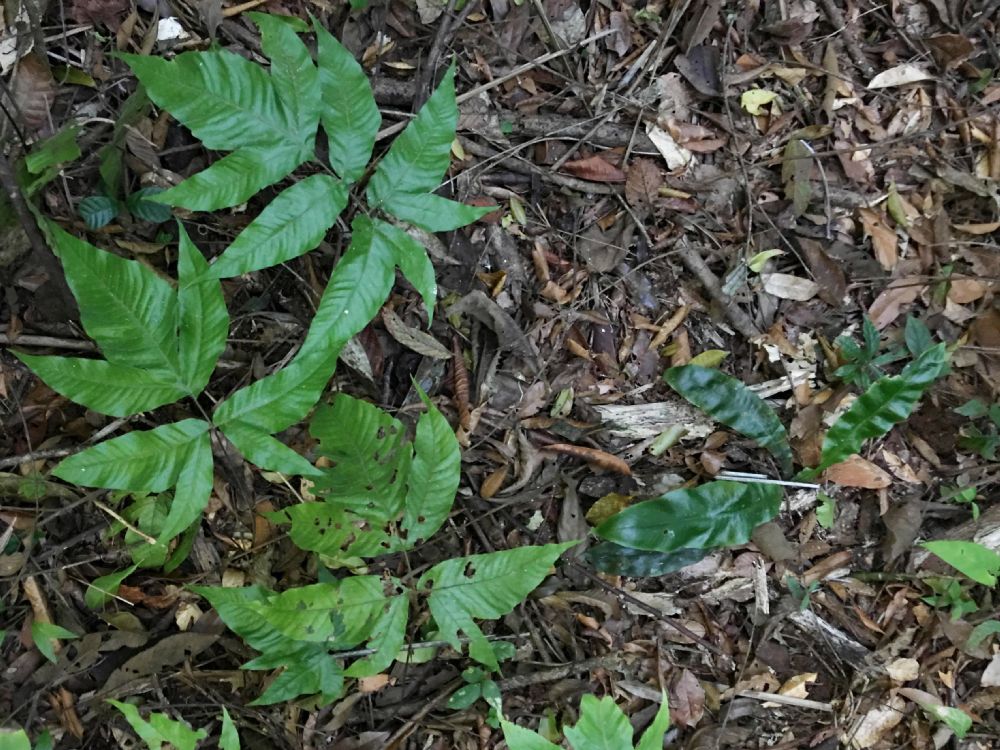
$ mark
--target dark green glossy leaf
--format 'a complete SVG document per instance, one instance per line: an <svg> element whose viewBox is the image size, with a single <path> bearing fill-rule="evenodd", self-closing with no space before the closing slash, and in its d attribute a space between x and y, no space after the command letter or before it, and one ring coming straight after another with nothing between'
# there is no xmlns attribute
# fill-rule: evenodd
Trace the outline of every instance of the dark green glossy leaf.
<svg viewBox="0 0 1000 750"><path fill-rule="evenodd" d="M229 326L229 317L221 287L218 281L207 276L209 266L200 251L191 241L183 225L178 222L179 241L178 290L179 339L178 344L179 361L184 383L192 394L200 393L206 385L226 345Z"/></svg>
<svg viewBox="0 0 1000 750"><path fill-rule="evenodd" d="M93 446L60 462L53 471L54 475L65 481L85 486L145 492L162 492L174 485L189 456L191 449L200 436L207 435L209 424L199 419L188 419L180 422L164 425L149 431L136 431Z"/></svg>
<svg viewBox="0 0 1000 750"><path fill-rule="evenodd" d="M113 221L117 215L119 208L117 201L107 196L90 196L82 200L78 205L78 213L89 229L98 229L107 225Z"/></svg>
<svg viewBox="0 0 1000 750"><path fill-rule="evenodd" d="M913 357L917 357L934 345L933 337L925 324L913 315L907 317L905 328L905 341L908 350Z"/></svg>
<svg viewBox="0 0 1000 750"><path fill-rule="evenodd" d="M241 232L230 246L211 266L211 276L222 278L250 272L288 261L315 248L335 221L347 202L347 191L342 182L326 175L316 174L299 181L282 192Z"/></svg>
<svg viewBox="0 0 1000 750"><path fill-rule="evenodd" d="M352 240L345 254L334 268L302 347L304 352L338 350L353 336L359 332L375 317L393 286L395 258L392 248L367 217L359 214L352 223Z"/></svg>
<svg viewBox="0 0 1000 750"><path fill-rule="evenodd" d="M395 263L400 269L406 279L411 283L421 296L428 314L429 324L433 319L437 290L436 281L433 266L424 247L410 235L396 227L380 220L375 220L374 225L377 237L376 241L386 244L391 250Z"/></svg>
<svg viewBox="0 0 1000 750"><path fill-rule="evenodd" d="M401 527L405 535L407 547L412 547L429 539L446 520L453 504L460 480L461 468L461 456L459 444L451 427L444 417L433 405L421 390L420 395L428 409L418 420L414 445L415 453L406 482L407 486L404 515Z"/></svg>
<svg viewBox="0 0 1000 750"><path fill-rule="evenodd" d="M136 218L153 223L161 223L169 220L172 214L170 207L161 203L148 199L164 192L163 188L157 187L147 187L133 193L127 199L126 206L130 213Z"/></svg>
<svg viewBox="0 0 1000 750"><path fill-rule="evenodd" d="M213 484L213 459L210 436L207 431L194 437L183 460L183 464L177 476L176 486L168 515L161 528L158 541L165 544L190 526L199 519L210 498Z"/></svg>
<svg viewBox="0 0 1000 750"><path fill-rule="evenodd" d="M755 440L778 460L784 473L790 473L792 468L792 456L785 429L771 408L739 381L716 370L695 365L689 365L667 369L664 375L666 382L683 397L718 421Z"/></svg>
<svg viewBox="0 0 1000 750"><path fill-rule="evenodd" d="M948 356L943 343L930 348L906 366L900 375L880 378L860 397L851 406L828 431L823 442L820 465L803 476L812 476L858 452L866 441L881 437L910 415L923 393L940 375L947 364Z"/></svg>
<svg viewBox="0 0 1000 750"><path fill-rule="evenodd" d="M399 194L427 193L437 188L450 163L450 151L458 119L458 110L455 98L454 76L455 70L452 64L440 84L415 117L397 138L379 164L368 185L367 194L371 207L386 207L390 212L394 197Z"/></svg>
<svg viewBox="0 0 1000 750"><path fill-rule="evenodd" d="M447 707L453 710L462 710L470 706L480 698L483 690L479 684L466 684L456 690L450 697L447 703Z"/></svg>
<svg viewBox="0 0 1000 750"><path fill-rule="evenodd" d="M781 488L777 485L720 480L707 483L694 488L674 490L658 498L633 505L615 515L596 528L599 537L623 546L652 551L671 552L683 549L702 549L730 546L746 543L755 527L773 518L778 512L782 495Z"/></svg>
<svg viewBox="0 0 1000 750"><path fill-rule="evenodd" d="M97 412L111 416L124 417L150 410L175 401L187 394L186 390L171 382L166 382L144 370L101 360L52 356L39 356L13 351L15 355L51 388L66 397Z"/></svg>
<svg viewBox="0 0 1000 750"><path fill-rule="evenodd" d="M447 560L434 566L420 577L416 588L421 591L429 590L428 606L442 638L458 651L461 647L458 634L462 631L469 637L469 656L494 671L500 670L494 651L474 619L497 619L514 609L547 575L558 557L577 542L534 547L526 546L504 551Z"/></svg>
<svg viewBox="0 0 1000 750"><path fill-rule="evenodd" d="M322 100L320 115L327 138L330 165L348 184L357 181L362 175L371 156L376 136L381 123L381 117L365 73L348 50L318 23L314 21L317 43L317 54Z"/></svg>
<svg viewBox="0 0 1000 750"><path fill-rule="evenodd" d="M391 597L387 606L371 628L371 634L367 640L367 648L375 649L375 653L356 661L344 673L351 677L363 677L378 674L389 669L406 640L406 628L409 612L409 598L404 595Z"/></svg>
<svg viewBox="0 0 1000 750"><path fill-rule="evenodd" d="M587 551L586 556L593 566L602 572L631 577L651 577L662 576L698 562L709 553L709 549L681 549L670 552L657 552L626 547L610 542L601 542Z"/></svg>

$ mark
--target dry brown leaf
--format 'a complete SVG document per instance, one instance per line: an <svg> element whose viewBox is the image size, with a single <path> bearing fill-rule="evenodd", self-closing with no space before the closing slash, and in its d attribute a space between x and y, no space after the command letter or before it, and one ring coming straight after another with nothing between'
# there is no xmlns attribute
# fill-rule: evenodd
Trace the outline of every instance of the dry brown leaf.
<svg viewBox="0 0 1000 750"><path fill-rule="evenodd" d="M865 232L871 239L875 257L885 270L892 270L898 262L898 238L895 231L888 226L881 213L867 208L859 208L859 213Z"/></svg>
<svg viewBox="0 0 1000 750"><path fill-rule="evenodd" d="M558 443L545 446L544 449L581 459L586 461L594 467L630 476L632 471L626 462L614 455L598 449L591 448L569 444Z"/></svg>
<svg viewBox="0 0 1000 750"><path fill-rule="evenodd" d="M812 280L788 274L778 273L760 273L764 291L778 298L796 301L807 301L815 296L820 290L819 285Z"/></svg>
<svg viewBox="0 0 1000 750"><path fill-rule="evenodd" d="M898 658L886 666L886 670L892 680L902 683L917 679L919 676L919 663L916 659L910 658Z"/></svg>
<svg viewBox="0 0 1000 750"><path fill-rule="evenodd" d="M644 213L651 211L658 197L658 191L663 182L663 177L659 169L653 161L648 159L637 159L629 166L625 187L625 196L628 203L637 211Z"/></svg>
<svg viewBox="0 0 1000 750"><path fill-rule="evenodd" d="M498 491L502 488L503 484L507 477L509 470L509 464L506 464L496 469L487 476L480 485L480 496L485 499L489 499L496 495Z"/></svg>
<svg viewBox="0 0 1000 750"><path fill-rule="evenodd" d="M869 89L897 87L921 81L932 79L932 75L918 66L909 63L905 63L883 71L875 76L868 84Z"/></svg>
<svg viewBox="0 0 1000 750"><path fill-rule="evenodd" d="M982 235L991 234L1000 228L1000 221L995 222L983 223L976 223L954 224L952 228L966 233L976 235Z"/></svg>
<svg viewBox="0 0 1000 750"><path fill-rule="evenodd" d="M397 314L388 308L384 308L382 312L383 322L387 331L398 343L419 354L437 359L446 360L452 358L452 353L432 336L420 330L407 326Z"/></svg>
<svg viewBox="0 0 1000 750"><path fill-rule="evenodd" d="M597 155L586 158L567 162L563 165L565 170L575 176L588 181L612 183L626 182L626 176L623 170Z"/></svg>
<svg viewBox="0 0 1000 750"><path fill-rule="evenodd" d="M807 265L819 287L818 297L834 307L840 307L843 303L847 288L847 280L844 269L844 264L835 261L827 254L820 241L800 236L798 239Z"/></svg>
<svg viewBox="0 0 1000 750"><path fill-rule="evenodd" d="M808 698L808 684L815 682L818 677L818 673L802 673L794 676L785 681L777 692L782 695L804 699Z"/></svg>
<svg viewBox="0 0 1000 750"><path fill-rule="evenodd" d="M34 51L21 58L13 77L12 96L24 124L28 129L37 130L48 123L49 113L57 93L57 86L47 62Z"/></svg>
<svg viewBox="0 0 1000 750"><path fill-rule="evenodd" d="M700 721L704 714L705 692L697 678L689 670L684 669L676 683L669 692L669 702L671 719L673 723L683 727L693 727Z"/></svg>
<svg viewBox="0 0 1000 750"><path fill-rule="evenodd" d="M888 699L873 708L846 730L841 739L846 746L860 750L873 747L889 732L902 722L905 717L904 710L907 704L897 695L893 694Z"/></svg>
<svg viewBox="0 0 1000 750"><path fill-rule="evenodd" d="M892 479L888 473L873 463L855 454L843 461L828 468L823 475L824 479L840 486L873 489L882 489L891 485Z"/></svg>
<svg viewBox="0 0 1000 750"><path fill-rule="evenodd" d="M919 533L922 520L922 509L920 505L914 502L907 502L902 505L893 506L883 517L883 522L888 530L882 546L883 552L888 562L894 560L909 550L912 546Z"/></svg>
<svg viewBox="0 0 1000 750"><path fill-rule="evenodd" d="M916 300L925 287L921 279L917 277L906 277L894 281L878 295L868 310L868 314L877 329L883 330L895 321L902 312L902 308Z"/></svg>
<svg viewBox="0 0 1000 750"><path fill-rule="evenodd" d="M947 298L955 304L967 304L980 299L985 295L988 287L982 280L972 278L959 276L953 276L950 280Z"/></svg>
<svg viewBox="0 0 1000 750"><path fill-rule="evenodd" d="M391 683L391 677L387 674L382 673L366 677L363 677L358 680L358 689L361 694L371 694L379 691Z"/></svg>
<svg viewBox="0 0 1000 750"><path fill-rule="evenodd" d="M459 415L459 424L465 430L469 430L471 422L470 401L470 388L469 377L464 358L464 354L457 337L453 337L452 365L452 381L454 398Z"/></svg>

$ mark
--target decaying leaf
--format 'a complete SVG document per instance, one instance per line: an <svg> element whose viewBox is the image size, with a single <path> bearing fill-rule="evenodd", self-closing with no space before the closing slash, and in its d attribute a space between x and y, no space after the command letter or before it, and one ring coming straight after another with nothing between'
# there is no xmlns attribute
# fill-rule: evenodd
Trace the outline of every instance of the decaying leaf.
<svg viewBox="0 0 1000 750"><path fill-rule="evenodd" d="M785 148L782 159L782 178L786 199L791 200L793 205L794 215L799 216L803 214L808 207L812 191L810 180L812 165L812 153L804 141L800 139L791 139Z"/></svg>
<svg viewBox="0 0 1000 750"><path fill-rule="evenodd" d="M383 309L382 314L383 322L390 335L400 344L422 355L438 359L450 359L453 355L447 348L430 335L418 329L407 326L396 313L387 307Z"/></svg>
<svg viewBox="0 0 1000 750"><path fill-rule="evenodd" d="M797 301L807 301L815 296L821 288L814 281L793 275L781 273L765 273L760 275L764 291L779 298Z"/></svg>

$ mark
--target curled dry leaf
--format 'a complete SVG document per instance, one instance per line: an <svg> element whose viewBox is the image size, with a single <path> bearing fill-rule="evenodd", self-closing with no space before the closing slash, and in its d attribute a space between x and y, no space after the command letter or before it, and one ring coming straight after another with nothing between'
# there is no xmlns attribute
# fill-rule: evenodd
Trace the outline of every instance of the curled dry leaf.
<svg viewBox="0 0 1000 750"><path fill-rule="evenodd" d="M915 301L925 287L924 283L917 277L905 277L892 282L878 295L868 310L868 314L877 329L883 330L895 321L902 312L904 307Z"/></svg>
<svg viewBox="0 0 1000 750"><path fill-rule="evenodd" d="M868 84L869 89L896 87L934 78L931 74L916 65L905 63L884 71L875 76Z"/></svg>
<svg viewBox="0 0 1000 750"><path fill-rule="evenodd" d="M509 470L509 465L506 464L496 469L487 476L480 485L480 496L485 499L489 499L496 495L502 487L507 477Z"/></svg>
<svg viewBox="0 0 1000 750"><path fill-rule="evenodd" d="M577 445L557 443L545 446L545 450L552 451L584 460L594 467L630 476L631 470L627 463L616 456L601 450Z"/></svg>
<svg viewBox="0 0 1000 750"><path fill-rule="evenodd" d="M824 473L824 479L840 486L870 489L882 489L890 486L893 478L884 470L867 460L857 455L853 455L844 461L829 467Z"/></svg>
<svg viewBox="0 0 1000 750"><path fill-rule="evenodd" d="M452 366L453 391L458 412L460 426L465 430L469 430L471 422L469 377L461 347L456 336L453 340Z"/></svg>
<svg viewBox="0 0 1000 750"><path fill-rule="evenodd" d="M453 355L447 348L431 336L423 331L407 326L397 314L388 308L384 308L382 315L384 324L389 334L400 344L419 354L437 359L450 359Z"/></svg>

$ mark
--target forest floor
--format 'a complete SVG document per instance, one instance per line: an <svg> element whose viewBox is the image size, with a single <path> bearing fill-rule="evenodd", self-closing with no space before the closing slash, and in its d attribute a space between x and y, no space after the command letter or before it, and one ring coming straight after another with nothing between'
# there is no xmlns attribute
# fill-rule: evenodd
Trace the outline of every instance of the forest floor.
<svg viewBox="0 0 1000 750"><path fill-rule="evenodd" d="M726 470L774 474L760 450L726 429L691 414L660 376L697 357L763 392L788 429L798 464L814 466L830 415L859 392L865 377L898 372L902 362L842 344L844 335L861 343L866 316L874 326L878 354L900 349L910 315L952 349L951 366L908 420L812 487L789 488L780 514L742 546L711 551L701 561L665 575L599 573L581 543L527 601L487 631L514 640L516 655L498 678L506 714L533 728L546 716L571 723L583 694L611 695L638 729L650 722L665 689L673 718L667 746L682 748L1000 748L1000 650L995 637L970 646L972 628L1000 615L997 590L956 577L918 545L928 539L974 540L1000 552L1000 468L996 425L962 405L1000 399L1000 15L997 2L824 0L627 2L375 0L362 9L327 0L268 0L264 2L78 0L49 4L32 51L2 43L0 56L19 127L8 149L87 119L84 155L43 192L41 210L92 243L162 267L166 245L159 225L131 219L89 231L76 207L99 183L100 152L136 81L115 50L159 55L216 44L263 62L249 9L319 19L363 62L386 125L407 121L454 59L461 114L449 181L456 199L501 208L469 227L440 235L432 251L443 309L463 297L476 321L438 314L430 331L438 350L406 334L425 325L417 293L397 283L389 324L380 317L361 333L333 385L395 412L415 403L415 377L462 434L462 484L435 558L584 538L608 510ZM211 619L209 604L184 587L190 582L281 582L308 563L261 513L296 501L296 488L248 465L219 476L189 560L172 573L142 568L126 579L115 606L98 615L82 600L88 582L130 563L106 498L44 477L59 459L120 425L57 396L6 351L0 357L0 669L0 726L48 727L66 748L125 747L131 731L101 700L142 694L144 706L207 727L226 705L249 748L503 748L482 701L460 711L444 705L468 659L446 648L424 663L397 663L383 680L362 681L332 706L251 706L269 675L239 670L250 650ZM218 395L279 366L305 330L337 244L332 238L325 252L224 282L233 320ZM38 352L71 354L94 349L38 264L27 263L9 233L0 253L0 341ZM189 175L216 157L155 107L132 124L123 150L125 177L137 186ZM188 231L208 257L218 254L260 208L256 198L245 209L183 215ZM42 616L85 635L50 666L33 643L29 622ZM957 707L975 720L963 741L921 704ZM455 387L454 360L437 358L440 347L465 353L469 389ZM687 432L665 450L649 450L658 436L680 424ZM171 15L184 38L157 40ZM118 689L126 659L133 690ZM860 364L853 382L838 367ZM157 425L151 413L131 425Z"/></svg>

